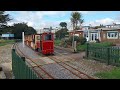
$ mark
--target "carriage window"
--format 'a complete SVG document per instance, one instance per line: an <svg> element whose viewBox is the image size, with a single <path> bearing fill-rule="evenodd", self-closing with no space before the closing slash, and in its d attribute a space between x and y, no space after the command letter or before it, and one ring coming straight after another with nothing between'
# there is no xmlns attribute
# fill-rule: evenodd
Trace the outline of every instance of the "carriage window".
<svg viewBox="0 0 120 90"><path fill-rule="evenodd" d="M45 40L52 40L52 35L49 34L45 36Z"/></svg>

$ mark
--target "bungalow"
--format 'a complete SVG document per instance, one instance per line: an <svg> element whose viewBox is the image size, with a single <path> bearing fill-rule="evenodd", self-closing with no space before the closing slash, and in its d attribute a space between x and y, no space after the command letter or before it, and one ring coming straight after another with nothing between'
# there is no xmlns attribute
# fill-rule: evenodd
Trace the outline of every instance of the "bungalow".
<svg viewBox="0 0 120 90"><path fill-rule="evenodd" d="M95 42L97 38L100 42L107 42L105 41L116 43L114 44L120 43L120 24L116 24L118 25L105 25L107 26L103 28L93 29L88 29L82 30L84 29L80 30L76 30L74 33L75 36L84 37L88 40L87 41L91 42ZM73 35L73 31L69 31L69 36L72 36Z"/></svg>
<svg viewBox="0 0 120 90"><path fill-rule="evenodd" d="M1 38L4 39L14 39L14 34L8 34L10 33L6 34L2 34Z"/></svg>

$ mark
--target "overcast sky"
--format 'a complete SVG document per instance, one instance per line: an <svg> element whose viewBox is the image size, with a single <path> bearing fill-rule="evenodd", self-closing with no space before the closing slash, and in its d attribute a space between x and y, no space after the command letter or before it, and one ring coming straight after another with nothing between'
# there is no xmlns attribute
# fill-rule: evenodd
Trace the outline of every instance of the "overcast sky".
<svg viewBox="0 0 120 90"><path fill-rule="evenodd" d="M30 26L31 26L36 29L41 29L46 27L46 28L51 26L54 27L59 27L59 23L62 22L67 22L68 26L69 29L71 26L70 20L71 16L71 12L73 11L6 11L7 14L10 14L10 16L13 20L9 22L8 21L8 25L12 25L14 23L25 22ZM102 24L105 25L112 24L114 22L120 24L120 11L78 11L82 14L84 21L83 25L89 26L87 25L91 24L93 26Z"/></svg>

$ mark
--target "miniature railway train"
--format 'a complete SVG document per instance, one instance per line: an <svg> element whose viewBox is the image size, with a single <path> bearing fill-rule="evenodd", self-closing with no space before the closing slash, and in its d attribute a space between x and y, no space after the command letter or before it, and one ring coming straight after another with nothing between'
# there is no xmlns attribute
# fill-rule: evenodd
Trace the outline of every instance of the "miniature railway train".
<svg viewBox="0 0 120 90"><path fill-rule="evenodd" d="M54 34L50 32L45 32L47 33L37 34L29 35L25 35L24 40L25 40L25 44L30 47L36 51L37 51L45 55L49 54L53 54L54 52Z"/></svg>

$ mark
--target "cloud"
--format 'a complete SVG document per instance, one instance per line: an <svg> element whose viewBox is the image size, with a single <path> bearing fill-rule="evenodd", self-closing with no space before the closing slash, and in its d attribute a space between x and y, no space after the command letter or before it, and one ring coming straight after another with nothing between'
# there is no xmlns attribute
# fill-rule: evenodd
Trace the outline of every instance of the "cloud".
<svg viewBox="0 0 120 90"><path fill-rule="evenodd" d="M57 17L60 18L66 15L67 12L65 11L7 11L7 14L8 12L13 19L12 21L8 22L8 25L11 25L15 23L25 22L26 23L30 26L32 26L36 29L41 28L48 27L56 25L60 25L58 24L59 20L57 23L55 21L51 22L53 21L49 22L44 20L46 19L43 17L48 16L50 19L50 17L53 18Z"/></svg>
<svg viewBox="0 0 120 90"><path fill-rule="evenodd" d="M91 24L92 26L96 26L101 24L106 25L111 24L116 21L110 18L103 18L105 19L101 19L93 21L92 21L85 23L84 24L84 25L88 25Z"/></svg>
<svg viewBox="0 0 120 90"><path fill-rule="evenodd" d="M72 27L70 20L70 15L72 11L7 11L5 12L11 15L9 16L13 18L13 20L9 22L8 21L8 25L14 25L12 24L17 23L24 22L28 24L28 26L32 26L34 28L38 30L44 28L44 27L48 27L52 26L53 28L58 27L59 27L59 23L62 22L67 22L68 26L68 29L71 29ZM118 18L114 20L108 17L108 18L99 19L92 21L85 22L83 25L89 26L87 25L92 24L92 26L94 26L102 24L104 25L111 24L114 22L119 23L120 21L120 17L118 17ZM106 11L77 11L81 13L82 13L83 17L85 14L85 16L87 15L92 16L97 15L98 12L98 14L109 13L113 11L108 11L110 12Z"/></svg>

